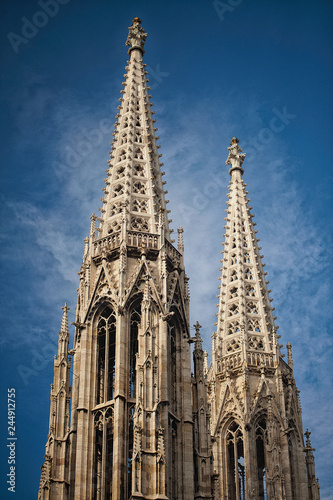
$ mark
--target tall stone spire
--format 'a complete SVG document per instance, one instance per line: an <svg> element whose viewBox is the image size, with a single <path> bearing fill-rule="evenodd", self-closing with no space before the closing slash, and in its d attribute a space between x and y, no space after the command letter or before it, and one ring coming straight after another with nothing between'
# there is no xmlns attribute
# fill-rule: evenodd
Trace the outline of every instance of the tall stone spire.
<svg viewBox="0 0 333 500"><path fill-rule="evenodd" d="M139 19L134 18L127 40L129 57L109 161L100 218L92 214L89 237L84 240L83 260L79 274L80 280L76 313L73 355L73 389L70 438L66 445L67 459L60 470L67 479L67 499L132 500L155 498L192 500L194 496L193 467L193 416L191 398L191 362L189 316L189 296L182 253L184 249L181 228L179 234L178 249L172 245L166 207L165 194L153 117L143 57L146 34ZM66 306L60 335L66 351L67 308ZM57 498L58 486L51 484L49 497L43 494L40 499Z"/></svg>
<svg viewBox="0 0 333 500"><path fill-rule="evenodd" d="M143 62L144 46L147 35L141 25L141 20L136 16L133 20L126 43L129 47L128 51L130 58L126 67L124 87L118 108L117 120L110 155L108 174L102 202L99 232L99 237L114 236L121 236L122 227L128 235L133 231L139 231L149 234L158 234L162 223L165 235L169 240L170 234L166 205L163 176L160 168L163 164L159 160L161 156L155 133L157 129L154 125L152 106L150 99L146 66Z"/></svg>

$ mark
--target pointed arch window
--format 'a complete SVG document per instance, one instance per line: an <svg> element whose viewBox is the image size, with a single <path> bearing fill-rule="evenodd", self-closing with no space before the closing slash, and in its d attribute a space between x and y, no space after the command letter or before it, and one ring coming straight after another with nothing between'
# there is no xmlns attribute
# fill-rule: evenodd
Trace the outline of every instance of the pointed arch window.
<svg viewBox="0 0 333 500"><path fill-rule="evenodd" d="M141 320L141 308L139 303L132 311L130 317L130 328L129 359L129 397L134 398L136 397L136 372L137 374L136 365L136 359L138 351L138 333L139 327Z"/></svg>
<svg viewBox="0 0 333 500"><path fill-rule="evenodd" d="M258 481L259 488L258 491L258 500L267 500L266 478L265 447L267 430L266 429L266 421L262 418L258 423L256 427L256 449L257 459Z"/></svg>
<svg viewBox="0 0 333 500"><path fill-rule="evenodd" d="M170 376L169 380L170 386L170 407L171 411L175 414L177 413L177 333L175 325L168 324L169 353L170 359L169 357Z"/></svg>
<svg viewBox="0 0 333 500"><path fill-rule="evenodd" d="M130 499L132 496L132 487L133 465L133 461L134 439L134 418L135 404L129 404L128 407L128 451L127 455L128 459L127 462L128 484L127 498Z"/></svg>
<svg viewBox="0 0 333 500"><path fill-rule="evenodd" d="M95 500L100 500L103 498L111 498L113 465L113 408L110 407L105 410L96 411L94 418L95 436L94 457L93 498Z"/></svg>
<svg viewBox="0 0 333 500"><path fill-rule="evenodd" d="M103 403L113 399L115 372L116 334L116 317L114 312L108 305L102 312L99 319L97 329L97 404Z"/></svg>
<svg viewBox="0 0 333 500"><path fill-rule="evenodd" d="M294 431L293 431L288 434L288 449L290 469L291 487L292 495L292 499L295 500L299 497L299 492L297 486L298 486L297 481L297 468L298 464L297 459L297 454L296 450L297 446L297 440L296 435ZM289 420L289 429L295 429L296 425L293 420Z"/></svg>
<svg viewBox="0 0 333 500"><path fill-rule="evenodd" d="M233 500L246 500L245 468L244 463L244 455L243 432L238 422L232 421L227 430L226 436L227 458L228 467L227 468L228 495L228 499Z"/></svg>

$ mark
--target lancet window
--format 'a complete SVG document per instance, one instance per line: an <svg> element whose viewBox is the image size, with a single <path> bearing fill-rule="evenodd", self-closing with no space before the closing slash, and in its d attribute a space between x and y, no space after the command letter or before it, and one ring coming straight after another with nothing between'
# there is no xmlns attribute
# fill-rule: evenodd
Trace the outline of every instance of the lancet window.
<svg viewBox="0 0 333 500"><path fill-rule="evenodd" d="M230 264L233 265L237 264L237 257L235 253L231 255L231 259Z"/></svg>
<svg viewBox="0 0 333 500"><path fill-rule="evenodd" d="M138 351L138 335L139 327L141 320L141 309L139 304L138 306L134 307L130 315L130 324L129 361L129 398L136 398L136 376L137 372L136 367L136 359Z"/></svg>
<svg viewBox="0 0 333 500"><path fill-rule="evenodd" d="M248 267L245 271L245 279L252 280L253 280L253 276L251 271Z"/></svg>
<svg viewBox="0 0 333 500"><path fill-rule="evenodd" d="M115 372L116 334L116 317L114 312L108 305L102 312L99 319L97 327L97 404L103 403L113 399Z"/></svg>
<svg viewBox="0 0 333 500"><path fill-rule="evenodd" d="M133 460L134 438L134 415L135 405L131 403L128 406L128 436L127 465L128 479L127 498L130 499L132 495L132 487L133 465Z"/></svg>
<svg viewBox="0 0 333 500"><path fill-rule="evenodd" d="M103 498L111 498L113 463L113 408L111 406L105 410L96 411L94 418L95 435L94 464L94 491L93 500L100 500Z"/></svg>
<svg viewBox="0 0 333 500"><path fill-rule="evenodd" d="M244 263L250 263L250 256L248 252L247 251L244 255Z"/></svg>
<svg viewBox="0 0 333 500"><path fill-rule="evenodd" d="M238 279L237 272L235 269L234 272L233 270L230 277L230 281L232 281L232 282L237 280Z"/></svg>
<svg viewBox="0 0 333 500"><path fill-rule="evenodd" d="M177 412L177 335L176 326L168 324L168 333L170 364L170 398L170 409L175 415Z"/></svg>
<svg viewBox="0 0 333 500"><path fill-rule="evenodd" d="M169 425L170 429L171 433L170 432L171 444L171 459L170 476L171 496L170 494L172 500L178 500L178 494L177 489L178 479L177 474L178 468L178 464L177 441L178 443L177 434L177 423L173 418Z"/></svg>
<svg viewBox="0 0 333 500"><path fill-rule="evenodd" d="M228 499L233 500L246 500L245 468L244 463L244 455L243 432L238 422L232 421L227 430L226 435L227 470L228 494Z"/></svg>
<svg viewBox="0 0 333 500"><path fill-rule="evenodd" d="M291 487L292 493L292 499L297 500L299 497L297 487L297 454L295 453L295 449L297 445L296 437L293 431L288 435L288 448L290 468ZM291 420L289 423L289 428L294 429L296 424Z"/></svg>
<svg viewBox="0 0 333 500"><path fill-rule="evenodd" d="M263 419L258 422L256 429L256 448L257 460L258 482L259 487L258 490L258 500L267 500L266 477L266 460L265 456L266 452L265 449L265 445L267 440L266 421Z"/></svg>

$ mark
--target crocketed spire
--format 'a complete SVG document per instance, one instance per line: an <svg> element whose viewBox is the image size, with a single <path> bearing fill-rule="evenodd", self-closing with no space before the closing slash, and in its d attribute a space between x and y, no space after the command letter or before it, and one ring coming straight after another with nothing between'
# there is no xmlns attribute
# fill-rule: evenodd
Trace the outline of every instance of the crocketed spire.
<svg viewBox="0 0 333 500"><path fill-rule="evenodd" d="M151 106L147 74L142 59L144 52L143 48L147 35L141 25L141 20L136 17L132 22L126 44L129 48L130 59L126 68L124 87L120 101L112 146L110 153L109 167L105 181L103 204L101 208L100 227L93 227L92 231L99 231L99 237L119 235L122 229L127 235L131 232L157 234L163 225L165 238L170 239L169 222L167 216L164 183L161 178L164 174L160 168L163 164L158 161L161 156L158 151L160 147L156 142L158 138L154 133L158 130L154 126L153 112Z"/></svg>
<svg viewBox="0 0 333 500"><path fill-rule="evenodd" d="M218 309L217 331L215 335L214 350L218 356L226 356L240 349L240 343L244 341L250 356L256 352L273 353L273 343L276 344L273 311L265 277L264 265L261 260L259 241L256 236L254 216L251 212L250 201L247 197L246 185L243 180L242 176L244 172L242 165L246 155L242 152L238 139L234 137L232 139L226 164L231 165L229 172L231 176L228 197L229 197L225 229L224 253Z"/></svg>

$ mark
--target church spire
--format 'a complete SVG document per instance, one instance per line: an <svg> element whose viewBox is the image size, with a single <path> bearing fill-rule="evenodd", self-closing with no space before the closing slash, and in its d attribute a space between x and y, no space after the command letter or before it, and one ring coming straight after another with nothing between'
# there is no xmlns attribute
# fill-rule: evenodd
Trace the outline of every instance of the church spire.
<svg viewBox="0 0 333 500"><path fill-rule="evenodd" d="M273 310L265 276L264 267L260 253L259 240L256 235L254 217L247 196L246 185L242 178L244 171L242 167L246 154L242 153L238 139L232 138L226 165L231 165L229 172L231 176L228 196L229 198L225 228L224 255L218 309L218 315L215 349L215 355L218 350L220 356L228 355L238 348L242 337L247 350L251 351L253 349L268 353L273 357L273 339L274 323Z"/></svg>
<svg viewBox="0 0 333 500"><path fill-rule="evenodd" d="M110 155L108 175L105 181L104 195L101 199L103 203L101 208L100 227L96 228L99 233L98 237L103 238L109 236L122 238L131 235L132 231L149 234L159 234L162 224L165 238L170 239L169 223L167 213L164 187L165 183L162 179L161 167L159 150L153 116L152 105L150 99L146 66L143 62L144 46L147 35L141 25L141 20L136 16L129 28L129 33L126 43L129 47L129 52L130 59L126 68L124 87L118 108L117 120Z"/></svg>

